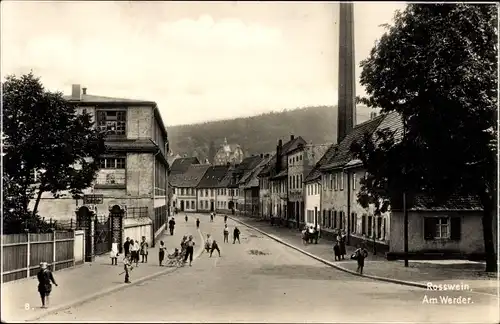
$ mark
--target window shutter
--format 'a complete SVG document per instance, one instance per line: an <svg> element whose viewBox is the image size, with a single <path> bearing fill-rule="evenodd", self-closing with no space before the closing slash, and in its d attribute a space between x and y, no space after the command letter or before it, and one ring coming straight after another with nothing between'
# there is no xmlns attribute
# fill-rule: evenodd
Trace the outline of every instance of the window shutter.
<svg viewBox="0 0 500 324"><path fill-rule="evenodd" d="M461 218L459 217L452 217L450 220L450 239L452 240L459 241L461 238Z"/></svg>
<svg viewBox="0 0 500 324"><path fill-rule="evenodd" d="M426 217L428 218L424 218L424 239L429 240L433 240L436 236L436 225L437 223L436 218L430 217Z"/></svg>

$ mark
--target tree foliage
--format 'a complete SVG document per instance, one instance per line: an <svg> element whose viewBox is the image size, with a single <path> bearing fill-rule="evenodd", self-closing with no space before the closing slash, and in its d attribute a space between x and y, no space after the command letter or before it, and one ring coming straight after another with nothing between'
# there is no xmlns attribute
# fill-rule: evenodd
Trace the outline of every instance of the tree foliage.
<svg viewBox="0 0 500 324"><path fill-rule="evenodd" d="M392 202L405 190L411 194L425 193L433 196L436 202L443 201L455 193L479 196L484 207L483 222L487 270L496 270L492 231L492 216L495 211L497 189L496 185L497 89L497 9L495 5L464 4L409 4L403 12L397 12L392 25L377 43L366 60L362 62L361 84L365 86L368 97L360 100L367 106L381 108L383 112L396 112L401 116L404 134L395 134L388 131L379 133L374 138L366 137L351 148L367 167L370 175L363 183L358 200L363 203ZM379 209L385 204L378 204Z"/></svg>
<svg viewBox="0 0 500 324"><path fill-rule="evenodd" d="M8 76L3 84L3 129L6 142L3 164L4 188L4 231L12 232L21 231L23 225L30 228L39 222L37 210L43 192L50 192L56 198L63 194L70 194L75 197L82 195L82 190L89 187L94 179L98 168L98 156L105 152L103 136L93 125L92 117L88 113L76 114L75 108L64 99L61 93L53 93L45 90L39 79L31 73L20 77ZM35 199L34 210L29 211L29 201ZM34 176L34 170L38 170L36 182Z"/></svg>

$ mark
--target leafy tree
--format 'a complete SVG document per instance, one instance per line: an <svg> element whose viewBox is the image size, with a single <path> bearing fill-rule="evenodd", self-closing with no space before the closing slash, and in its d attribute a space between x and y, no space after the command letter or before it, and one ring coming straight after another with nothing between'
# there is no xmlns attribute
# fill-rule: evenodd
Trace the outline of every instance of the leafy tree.
<svg viewBox="0 0 500 324"><path fill-rule="evenodd" d="M363 204L374 203L379 211L387 207L388 202L401 203L397 198L405 190L410 194L423 193L430 194L438 204L454 194L474 195L480 199L484 208L482 219L487 271L496 271L497 265L493 239L492 224L496 209L497 187L496 179L497 95L497 9L495 5L464 4L409 4L403 12L396 12L393 26L386 26L387 31L373 48L368 58L362 62L361 84L365 86L368 97L359 100L370 107L379 107L384 112L397 112L402 118L404 135L386 130L376 134L375 139L368 136L351 148L357 157L363 161L370 174L363 183L358 199Z"/></svg>
<svg viewBox="0 0 500 324"><path fill-rule="evenodd" d="M64 99L61 93L52 93L45 90L39 79L31 73L20 77L8 76L3 84L3 131L8 140L3 162L5 199L4 204L4 228L10 232L23 231L21 225L32 227L40 222L37 212L40 200L44 192L51 192L56 198L69 192L74 198L82 194L82 190L89 187L94 179L98 168L98 156L105 152L104 137L93 125L92 117L88 113L76 114L75 108ZM35 198L34 210L29 210L29 202ZM35 182L34 173L36 169L38 178Z"/></svg>

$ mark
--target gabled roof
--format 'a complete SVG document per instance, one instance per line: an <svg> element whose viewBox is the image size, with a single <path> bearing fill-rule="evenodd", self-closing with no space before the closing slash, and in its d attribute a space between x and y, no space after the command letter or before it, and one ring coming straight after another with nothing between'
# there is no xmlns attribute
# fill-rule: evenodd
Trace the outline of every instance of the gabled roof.
<svg viewBox="0 0 500 324"><path fill-rule="evenodd" d="M299 137L296 137L292 140L290 140L282 145L282 154L285 155L292 151L294 149L294 145L298 143L303 143L305 146L306 142L301 136L297 136Z"/></svg>
<svg viewBox="0 0 500 324"><path fill-rule="evenodd" d="M244 159L237 169L236 168L236 172L241 172L241 176L238 182L238 184L243 185L249 180L256 167L265 159L259 155L255 155Z"/></svg>
<svg viewBox="0 0 500 324"><path fill-rule="evenodd" d="M221 188L228 188L231 182L232 176L234 172L234 168L230 166L229 165L225 175L224 176L220 182L219 180L218 187Z"/></svg>
<svg viewBox="0 0 500 324"><path fill-rule="evenodd" d="M365 133L372 134L372 135L383 120L386 115L380 115L368 121L358 125L349 133L347 135L338 145L338 149L336 153L322 166L320 168L321 171L325 171L333 169L344 166L347 163L354 158L350 148L353 143L362 139Z"/></svg>
<svg viewBox="0 0 500 324"><path fill-rule="evenodd" d="M177 174L170 177L170 184L174 187L193 188L197 187L206 172L210 166L206 164L192 164L185 173Z"/></svg>
<svg viewBox="0 0 500 324"><path fill-rule="evenodd" d="M217 188L219 184L224 178L227 172L229 167L225 165L221 166L210 166L205 173L203 177L197 187L200 188Z"/></svg>
<svg viewBox="0 0 500 324"><path fill-rule="evenodd" d="M269 161L271 161L273 157L274 156L268 156L263 158L259 164L254 169L246 180L244 184L245 187L255 187L259 185L259 181L258 176L263 169L268 165Z"/></svg>
<svg viewBox="0 0 500 324"><path fill-rule="evenodd" d="M275 168L277 156L276 154L273 154L271 159L268 162L261 170L258 175L260 177L264 177L270 174L273 169L274 168Z"/></svg>
<svg viewBox="0 0 500 324"><path fill-rule="evenodd" d="M185 173L191 165L200 164L200 163L197 157L187 157L183 158L178 158L174 160L171 166L171 175L173 175L181 173Z"/></svg>
<svg viewBox="0 0 500 324"><path fill-rule="evenodd" d="M315 180L321 177L321 173L320 169L325 163L331 159L336 152L337 150L337 145L332 143L323 156L316 164L309 174L308 174L304 180L304 183L310 182Z"/></svg>

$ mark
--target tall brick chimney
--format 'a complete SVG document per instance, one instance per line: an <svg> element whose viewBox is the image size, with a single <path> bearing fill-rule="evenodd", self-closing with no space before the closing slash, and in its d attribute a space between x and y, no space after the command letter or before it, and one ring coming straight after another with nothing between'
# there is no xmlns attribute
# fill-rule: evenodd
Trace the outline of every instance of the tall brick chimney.
<svg viewBox="0 0 500 324"><path fill-rule="evenodd" d="M337 126L338 130L337 143L340 143L345 136L350 132L356 124L355 84L355 70L354 25L354 9L352 3L339 3L339 67L338 100L338 121Z"/></svg>
<svg viewBox="0 0 500 324"><path fill-rule="evenodd" d="M293 141L294 139L294 135L290 135L290 141Z"/></svg>

